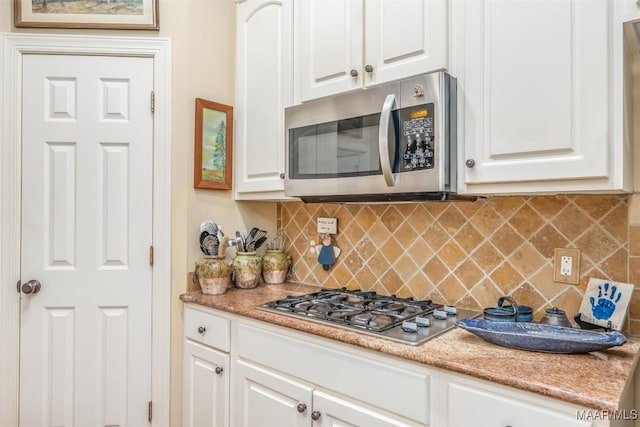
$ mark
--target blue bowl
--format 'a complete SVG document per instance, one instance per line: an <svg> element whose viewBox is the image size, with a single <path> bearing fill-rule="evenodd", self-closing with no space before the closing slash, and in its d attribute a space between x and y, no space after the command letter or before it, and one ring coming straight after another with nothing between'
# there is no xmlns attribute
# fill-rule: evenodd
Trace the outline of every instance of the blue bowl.
<svg viewBox="0 0 640 427"><path fill-rule="evenodd" d="M506 322L529 322L533 321L533 308L526 306L519 306L512 297L502 297L498 299L498 307L484 308L484 319L493 321ZM510 305L503 306L505 302Z"/></svg>

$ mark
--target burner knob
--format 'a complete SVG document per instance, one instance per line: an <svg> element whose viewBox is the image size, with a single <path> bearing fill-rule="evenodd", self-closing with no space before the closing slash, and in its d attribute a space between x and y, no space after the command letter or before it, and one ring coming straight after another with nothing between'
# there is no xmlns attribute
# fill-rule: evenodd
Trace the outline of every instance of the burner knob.
<svg viewBox="0 0 640 427"><path fill-rule="evenodd" d="M306 411L307 407L307 405L303 403L299 403L297 406L297 411L300 413L304 413Z"/></svg>
<svg viewBox="0 0 640 427"><path fill-rule="evenodd" d="M313 411L311 415L312 420L316 421L321 417L321 413L318 411Z"/></svg>

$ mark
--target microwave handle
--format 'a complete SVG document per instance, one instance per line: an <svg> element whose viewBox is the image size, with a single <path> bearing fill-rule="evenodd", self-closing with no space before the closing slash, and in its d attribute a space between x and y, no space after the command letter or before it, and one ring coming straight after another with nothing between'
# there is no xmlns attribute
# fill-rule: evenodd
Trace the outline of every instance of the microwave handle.
<svg viewBox="0 0 640 427"><path fill-rule="evenodd" d="M393 187L395 184L395 177L392 170L391 160L389 154L389 128L391 121L392 110L397 108L396 98L394 94L390 94L386 96L381 112L379 127L379 154L382 172L385 182L388 187Z"/></svg>

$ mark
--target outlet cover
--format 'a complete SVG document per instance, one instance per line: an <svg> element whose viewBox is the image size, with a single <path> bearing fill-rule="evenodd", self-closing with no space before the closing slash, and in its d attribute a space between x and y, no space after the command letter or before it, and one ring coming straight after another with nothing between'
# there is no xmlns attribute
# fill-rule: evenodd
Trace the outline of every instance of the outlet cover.
<svg viewBox="0 0 640 427"><path fill-rule="evenodd" d="M577 249L556 248L554 251L554 276L553 280L556 282L575 284L579 283L580 251Z"/></svg>

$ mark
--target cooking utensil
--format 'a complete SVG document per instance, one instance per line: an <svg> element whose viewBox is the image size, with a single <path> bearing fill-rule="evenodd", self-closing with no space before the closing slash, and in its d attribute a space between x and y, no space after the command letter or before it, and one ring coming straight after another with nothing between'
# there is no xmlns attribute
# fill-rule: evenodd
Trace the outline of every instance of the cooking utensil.
<svg viewBox="0 0 640 427"><path fill-rule="evenodd" d="M264 244L264 242L268 239L266 238L268 237L265 236L261 237L251 244L254 246L252 250L256 250Z"/></svg>

